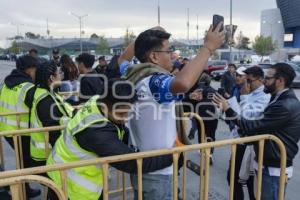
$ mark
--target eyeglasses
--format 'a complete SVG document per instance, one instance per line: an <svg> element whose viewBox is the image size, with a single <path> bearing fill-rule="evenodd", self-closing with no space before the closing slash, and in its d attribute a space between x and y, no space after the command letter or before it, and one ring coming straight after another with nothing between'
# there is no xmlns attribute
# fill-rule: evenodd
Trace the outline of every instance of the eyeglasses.
<svg viewBox="0 0 300 200"><path fill-rule="evenodd" d="M255 81L260 80L258 79L253 79L255 80L247 79L247 82L250 84L254 82Z"/></svg>
<svg viewBox="0 0 300 200"><path fill-rule="evenodd" d="M152 52L164 52L170 54L174 52L174 50L164 50L166 51L162 50L157 50Z"/></svg>
<svg viewBox="0 0 300 200"><path fill-rule="evenodd" d="M275 79L277 77L273 76L271 77L265 76L264 79L267 80Z"/></svg>

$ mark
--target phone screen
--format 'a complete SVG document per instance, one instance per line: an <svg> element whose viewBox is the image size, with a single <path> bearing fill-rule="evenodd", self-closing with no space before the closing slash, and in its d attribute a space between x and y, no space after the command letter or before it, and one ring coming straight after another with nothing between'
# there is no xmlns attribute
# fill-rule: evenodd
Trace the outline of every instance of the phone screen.
<svg viewBox="0 0 300 200"><path fill-rule="evenodd" d="M223 24L220 30L221 33L224 29L224 17L219 15L214 15L213 18L213 32L221 21L222 23L223 21Z"/></svg>

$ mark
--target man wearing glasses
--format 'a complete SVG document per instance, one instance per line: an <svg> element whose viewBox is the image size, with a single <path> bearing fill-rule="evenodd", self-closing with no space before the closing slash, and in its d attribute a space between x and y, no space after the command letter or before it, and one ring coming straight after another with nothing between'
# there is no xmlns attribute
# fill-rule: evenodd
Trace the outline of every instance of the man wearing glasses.
<svg viewBox="0 0 300 200"><path fill-rule="evenodd" d="M224 40L224 32L220 32L222 23L214 31L210 28L203 48L199 49L198 55L175 76L171 76L172 64L171 57L173 50L170 45L169 39L171 34L167 33L163 28L159 27L142 32L137 38L134 44L131 44L119 59L120 68L120 72L126 76L132 71L142 66L149 71L155 69L159 71L158 73L147 73L147 75L140 73L135 73L138 77L143 76L140 80L135 83L136 91L137 89L138 100L135 105L135 111L129 122L132 145L141 151L145 151L162 149L174 147L177 135L175 113L175 105L176 101L180 101L182 98L180 94L188 92L196 82L203 71L208 59L216 49L220 47ZM172 177L173 171L172 166L147 174L143 174L143 199L148 200L172 200ZM135 194L135 199L137 199L137 176L132 173L131 179ZM140 65L129 66L129 62L134 56L140 60Z"/></svg>
<svg viewBox="0 0 300 200"><path fill-rule="evenodd" d="M297 144L300 138L300 103L294 92L290 87L296 75L295 72L291 66L285 63L278 63L274 65L267 71L264 82L265 88L264 92L271 94L271 98L269 103L265 110L261 119L249 120L242 116L237 116L237 113L232 110L225 99L219 95L215 95L213 99L216 104L226 113L226 117L231 117L233 122L239 127L239 134L242 136L250 136L264 134L272 134L279 138L284 143L287 154L287 158L286 173L289 179L292 177L293 169L293 160L298 151L298 146ZM263 159L262 195L261 200L271 200L278 199L280 171L280 160L281 162L278 146L271 141L266 141L265 144ZM254 146L255 153L258 155L257 142ZM257 171L257 156L254 163L254 167Z"/></svg>
<svg viewBox="0 0 300 200"><path fill-rule="evenodd" d="M271 95L264 92L264 87L263 83L264 77L264 73L262 69L258 66L254 66L247 69L242 67L238 69L240 73L244 74L246 82L240 90L240 100L239 104L238 104L235 96L229 102L236 101L235 105L239 105L240 106L237 111L240 115L246 119L251 120L261 119L262 115L270 100ZM250 200L255 200L253 187L254 179L254 170L252 166L253 162L254 154L252 146L242 145L237 145L236 159L235 166L234 195L234 199L243 200L244 198L243 185L247 186ZM235 127L232 131L234 138L239 137L237 129L239 127L235 126ZM230 167L228 171L227 177L228 185L230 182Z"/></svg>

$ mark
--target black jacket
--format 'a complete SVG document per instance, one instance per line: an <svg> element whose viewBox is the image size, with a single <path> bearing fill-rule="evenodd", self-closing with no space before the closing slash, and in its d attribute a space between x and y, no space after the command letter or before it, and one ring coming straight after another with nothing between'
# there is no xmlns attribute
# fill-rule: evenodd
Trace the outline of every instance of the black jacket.
<svg viewBox="0 0 300 200"><path fill-rule="evenodd" d="M104 82L103 78L99 77L97 77L98 73L94 70L93 70L87 74L84 75L80 80L80 94L79 99L80 103L84 103L88 101L92 96L97 95L102 95L104 90Z"/></svg>
<svg viewBox="0 0 300 200"><path fill-rule="evenodd" d="M14 69L4 80L5 85L9 88L14 88L14 87L23 83L28 82L33 83L33 81L31 77L24 72L20 70ZM29 89L25 97L25 104L30 108L32 104L33 96L34 92L34 88L30 88L32 89Z"/></svg>
<svg viewBox="0 0 300 200"><path fill-rule="evenodd" d="M262 134L272 134L278 137L284 144L286 149L287 155L287 167L292 166L293 164L293 160L298 151L298 146L297 144L300 138L300 103L292 90L289 90L282 93L277 100L272 97L270 103L263 113L264 115L262 119L258 120L247 120L242 118L240 119L233 120L234 123L239 126L241 130L238 132L242 135L246 136L250 136ZM280 168L280 154L279 149L275 143L271 141L266 141L264 151L264 166L275 167ZM231 109L226 110L226 116L233 117L237 114ZM254 145L255 149L256 155L258 155L258 147L257 143Z"/></svg>
<svg viewBox="0 0 300 200"><path fill-rule="evenodd" d="M129 130L124 126L118 125L119 129L125 130L125 134L122 142L118 137L116 125L110 122L109 122L104 126L101 124L98 125L96 124L91 127L86 129L75 135L76 140L80 146L82 148L90 152L94 152L96 154L100 157L119 155L125 154L134 153L135 151L127 145L129 136ZM142 169L143 173L145 173L165 168L172 164L172 155L165 155L161 156L146 158L143 159ZM135 160L130 160L121 162L113 163L111 165L119 170L123 171L127 173L137 173L137 165Z"/></svg>
<svg viewBox="0 0 300 200"><path fill-rule="evenodd" d="M221 79L221 87L224 88L226 93L231 94L234 86L235 86L236 82L236 80L234 76L233 77L229 71L228 71L224 73Z"/></svg>

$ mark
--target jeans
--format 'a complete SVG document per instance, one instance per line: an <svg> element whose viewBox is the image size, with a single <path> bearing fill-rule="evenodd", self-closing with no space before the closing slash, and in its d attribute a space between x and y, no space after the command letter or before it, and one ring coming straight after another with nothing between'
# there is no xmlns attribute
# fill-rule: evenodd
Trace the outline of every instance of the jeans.
<svg viewBox="0 0 300 200"><path fill-rule="evenodd" d="M262 185L261 200L278 200L279 190L280 177L278 176L270 176L269 171L267 167L264 167L262 173ZM285 184L285 188L286 190L286 186Z"/></svg>
<svg viewBox="0 0 300 200"><path fill-rule="evenodd" d="M168 175L150 174L143 174L143 178L142 182L143 186L142 185L143 191L143 199L146 200L172 200L172 175ZM130 175L131 181L131 183L134 190L134 200L138 200L138 181L137 176L136 174L132 174Z"/></svg>

